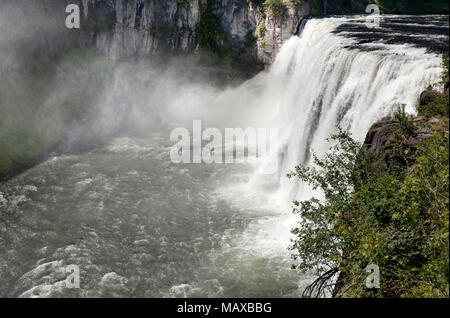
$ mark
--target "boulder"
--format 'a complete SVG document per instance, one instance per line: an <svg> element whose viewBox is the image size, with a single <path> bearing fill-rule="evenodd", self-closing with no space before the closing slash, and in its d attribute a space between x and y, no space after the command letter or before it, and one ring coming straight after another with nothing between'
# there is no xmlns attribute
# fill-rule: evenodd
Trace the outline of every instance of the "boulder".
<svg viewBox="0 0 450 318"><path fill-rule="evenodd" d="M418 116L411 119L415 126L415 130L411 135L400 137L401 138L406 138L403 142L405 147L409 150L407 158L395 158L391 157L393 146L399 143L398 135L393 132L399 128L397 119L389 119L381 120L372 125L367 134L363 146L363 151L371 157L377 158L378 164L384 165L388 170L392 160L402 160L406 159L410 166L415 160L416 152L418 147L426 141L433 137L433 132L448 129L445 120L439 117L426 118L422 116Z"/></svg>
<svg viewBox="0 0 450 318"><path fill-rule="evenodd" d="M434 101L440 97L441 95L440 93L433 90L426 90L422 92L420 96L420 105L423 106L428 104Z"/></svg>
<svg viewBox="0 0 450 318"><path fill-rule="evenodd" d="M395 127L395 124L399 122L394 119L390 119L386 120L381 120L372 125L367 134L363 146L363 150L373 153L379 153L382 151L383 147L387 142L393 131Z"/></svg>

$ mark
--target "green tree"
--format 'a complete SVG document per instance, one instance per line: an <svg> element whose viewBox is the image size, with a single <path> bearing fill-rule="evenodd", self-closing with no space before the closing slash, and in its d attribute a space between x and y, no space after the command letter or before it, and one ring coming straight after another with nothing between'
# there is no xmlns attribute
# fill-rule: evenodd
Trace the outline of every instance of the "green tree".
<svg viewBox="0 0 450 318"><path fill-rule="evenodd" d="M314 198L301 202L295 202L294 212L300 216L299 226L292 230L296 237L291 246L295 263L294 267L304 272L314 270L319 278L305 291L304 296L316 297L325 295L329 287L334 288L335 296L352 297L449 297L449 267L448 214L449 210L448 189L449 185L448 130L436 130L434 136L417 147L414 163L407 168L405 161L393 161L398 169L388 169L379 164L379 156L366 153L347 133L341 131L330 139L336 143L323 158L314 157L314 167L298 166L288 177L297 177L323 192L323 199ZM367 275L364 270L370 264L377 264L381 271L381 289L367 289L364 282ZM399 139L394 141L398 147L390 147L390 157L407 156L411 150ZM395 133L402 133L401 127ZM448 126L448 119L444 124Z"/></svg>

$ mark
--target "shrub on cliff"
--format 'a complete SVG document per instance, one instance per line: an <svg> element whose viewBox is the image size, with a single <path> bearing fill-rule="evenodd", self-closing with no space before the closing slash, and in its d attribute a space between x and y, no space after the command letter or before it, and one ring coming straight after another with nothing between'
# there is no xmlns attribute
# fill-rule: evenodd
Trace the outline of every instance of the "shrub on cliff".
<svg viewBox="0 0 450 318"><path fill-rule="evenodd" d="M196 37L198 42L202 47L210 49L217 49L220 43L226 41L226 35L219 18L215 15L212 9L212 2L208 0L206 9L203 12L201 16L200 23L196 31Z"/></svg>
<svg viewBox="0 0 450 318"><path fill-rule="evenodd" d="M449 297L449 242L448 238L449 188L449 140L448 131L436 132L433 137L418 147L414 165L404 168L408 161L395 161L399 169L385 169L375 165L376 159L366 155L358 144L346 133L341 131L331 139L337 143L324 158L314 158L315 167L298 166L288 177L297 177L323 192L323 201L313 198L307 201L295 202L294 212L300 215L302 221L292 232L297 236L291 247L296 261L295 267L302 271L315 270L320 276L304 296L324 296L325 286L334 285L336 296L349 297ZM368 289L364 282L369 274L365 272L366 266L376 264L380 270L380 288ZM408 149L400 143L391 156L408 156ZM333 282L339 272L339 280Z"/></svg>
<svg viewBox="0 0 450 318"><path fill-rule="evenodd" d="M387 14L448 14L449 6L448 1L444 0L431 0L427 1L419 0L403 0L401 1L395 0L334 0L330 1L318 0L306 0L311 6L313 15L322 15L325 11L329 14L360 14L365 12L365 9L368 4L375 3L380 7L382 13ZM325 8L325 2L326 4L326 11Z"/></svg>
<svg viewBox="0 0 450 318"><path fill-rule="evenodd" d="M449 67L449 56L444 53L442 63L443 71L441 77L441 81L439 84L444 86L444 93L440 93L433 90L429 89L423 92L421 96L421 102L417 107L417 111L419 115L428 117L435 116L449 116L449 96L448 89ZM431 95L431 99L427 100L427 95Z"/></svg>
<svg viewBox="0 0 450 318"><path fill-rule="evenodd" d="M259 7L263 5L265 0L247 0L247 3L250 4L251 4L256 7Z"/></svg>
<svg viewBox="0 0 450 318"><path fill-rule="evenodd" d="M281 0L266 0L264 3L264 5L267 9L270 14L274 16L278 16L282 14L284 7L285 6L283 1Z"/></svg>
<svg viewBox="0 0 450 318"><path fill-rule="evenodd" d="M441 115L444 116L448 116L449 114L449 97L448 93L441 96L440 96L435 100L427 104L423 105L419 105L417 109L418 110L418 114L421 115L428 117Z"/></svg>

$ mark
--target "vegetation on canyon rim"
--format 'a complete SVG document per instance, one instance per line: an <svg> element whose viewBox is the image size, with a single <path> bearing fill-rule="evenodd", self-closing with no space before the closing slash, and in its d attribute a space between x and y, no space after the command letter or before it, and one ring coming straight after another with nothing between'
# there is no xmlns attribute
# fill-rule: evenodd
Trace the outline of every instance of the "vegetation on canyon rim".
<svg viewBox="0 0 450 318"><path fill-rule="evenodd" d="M399 1L393 0L330 0L326 1L322 0L289 0L296 5L299 5L306 1L311 7L312 15L321 15L325 12L328 14L358 14L363 13L367 5L372 4L377 4L380 8L382 13L389 14L437 14L448 13L449 7L448 1L438 0L425 1L417 0L403 0ZM247 2L262 8L266 7L271 15L280 15L286 1L280 0L247 0Z"/></svg>
<svg viewBox="0 0 450 318"><path fill-rule="evenodd" d="M361 145L353 140L349 134L341 130L330 139L336 143L323 158L314 157L316 168L299 166L289 176L298 178L323 191L324 201L314 198L301 202L294 202L294 212L302 217L301 225L292 231L297 236L291 247L296 264L292 266L302 271L317 270L321 276L307 291L306 296L322 296L328 284L334 284L336 297L449 297L449 163L448 90L441 98L420 108L418 114L424 117L417 121L406 115L402 106L395 115L395 125L381 153L371 153L362 149ZM364 284L368 274L364 270L370 263L380 267L380 289L367 289ZM413 149L406 143L421 128L433 132L433 136ZM448 57L445 57L446 72L444 76L448 76ZM428 121L432 116L438 124L434 126ZM339 271L339 279L332 283Z"/></svg>
<svg viewBox="0 0 450 318"><path fill-rule="evenodd" d="M419 0L403 0L399 1L395 0L330 0L326 1L320 0L306 0L311 5L312 15L320 15L324 13L325 9L325 2L326 4L326 10L327 14L356 14L363 13L367 5L372 4L377 4L380 8L382 13L387 14L437 14L448 13L449 6L448 1L438 0L425 1ZM292 2L299 3L305 0L295 0Z"/></svg>

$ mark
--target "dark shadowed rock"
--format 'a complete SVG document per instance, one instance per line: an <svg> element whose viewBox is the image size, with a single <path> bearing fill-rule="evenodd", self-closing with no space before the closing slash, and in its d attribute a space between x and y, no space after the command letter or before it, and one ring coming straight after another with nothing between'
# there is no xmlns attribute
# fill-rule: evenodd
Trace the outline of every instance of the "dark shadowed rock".
<svg viewBox="0 0 450 318"><path fill-rule="evenodd" d="M363 146L364 150L374 153L380 153L385 145L389 139L399 120L391 119L386 120L381 120L375 123L369 130L366 136Z"/></svg>
<svg viewBox="0 0 450 318"><path fill-rule="evenodd" d="M426 90L420 94L420 105L423 106L428 104L434 101L440 97L441 95L440 93L433 90Z"/></svg>
<svg viewBox="0 0 450 318"><path fill-rule="evenodd" d="M436 117L426 118L422 116L418 116L411 119L416 129L409 135L402 132L397 119L389 119L381 120L372 125L367 134L363 146L363 151L371 157L377 158L377 163L384 165L388 170L392 161L402 161L406 160L411 165L415 160L415 155L418 147L426 141L433 137L434 132L441 130L449 129L444 119L440 117ZM407 151L407 158L398 158L392 157L394 146L402 144Z"/></svg>

